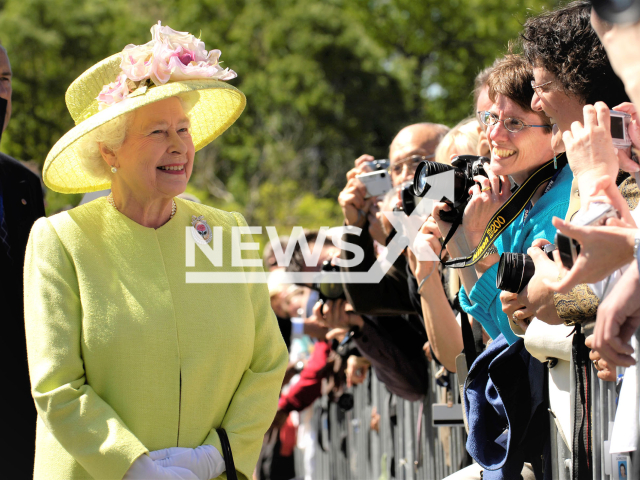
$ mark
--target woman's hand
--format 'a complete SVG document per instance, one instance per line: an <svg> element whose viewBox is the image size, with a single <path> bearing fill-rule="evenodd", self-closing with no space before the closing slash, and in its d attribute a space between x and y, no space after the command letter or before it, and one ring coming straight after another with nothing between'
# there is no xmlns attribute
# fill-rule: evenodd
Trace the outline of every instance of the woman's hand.
<svg viewBox="0 0 640 480"><path fill-rule="evenodd" d="M584 121L584 126L579 122L572 122L571 129L563 132L563 140L570 167L578 182L582 201L588 201L593 194L593 186L598 179L604 176L615 178L621 165L618 156L618 151L614 148L610 128L610 114L607 105L602 102L597 102L595 106L587 105L583 107ZM630 160L622 166L629 171L640 171L640 167Z"/></svg>
<svg viewBox="0 0 640 480"><path fill-rule="evenodd" d="M135 460L125 474L122 480L147 480L151 479L158 480L202 480L196 474L187 468L178 467L176 466L164 467L155 462L149 455L143 454Z"/></svg>
<svg viewBox="0 0 640 480"><path fill-rule="evenodd" d="M434 200L434 204L431 216L437 224L438 230L441 234L441 238L446 238L451 228L452 224L441 219L440 215L441 211L448 212L452 210L451 206L443 202L435 202Z"/></svg>
<svg viewBox="0 0 640 480"><path fill-rule="evenodd" d="M549 259L545 253L541 250L541 247L550 243L544 239L536 239L526 253L531 256L535 266L535 273L528 284L518 296L518 301L525 307L516 315L520 318L535 317L544 322L553 325L563 324L563 322L558 315L555 307L554 296L555 291L548 287L544 280L554 281L558 278L559 272L558 267L554 261Z"/></svg>
<svg viewBox="0 0 640 480"><path fill-rule="evenodd" d="M431 257L431 253L439 256L442 248L440 241L442 237L438 225L431 215L421 228L413 243L413 248L418 252L418 256L414 255L414 250L410 249L407 250L410 268L419 283L425 278L433 273L437 267L437 261L424 259Z"/></svg>
<svg viewBox="0 0 640 480"><path fill-rule="evenodd" d="M226 469L224 459L218 450L213 445L204 445L194 448L190 448L174 447L150 452L149 456L156 464L163 468L177 468L186 469L194 473L199 480L209 480L217 477L223 473Z"/></svg>
<svg viewBox="0 0 640 480"><path fill-rule="evenodd" d="M598 371L597 376L604 381L616 381L616 371L615 367L610 367L607 361L603 359L597 351L593 349L593 345L594 335L589 335L585 340L585 345L589 348L593 350L589 353L589 357L592 361L597 371Z"/></svg>
<svg viewBox="0 0 640 480"><path fill-rule="evenodd" d="M518 294L505 291L500 292L500 300L502 304L502 309L509 319L512 324L512 328L516 334L520 334L519 329L523 332L525 332L531 320L530 315L526 312L526 308L518 299ZM514 325L518 328L513 328Z"/></svg>
<svg viewBox="0 0 640 480"><path fill-rule="evenodd" d="M473 178L477 183L468 191L472 196L465 209L462 226L467 240L471 249L475 249L478 245L487 226L492 217L507 200L511 196L510 187L510 183L508 177L499 177L492 173L488 165L485 169L489 178L482 176L477 176Z"/></svg>

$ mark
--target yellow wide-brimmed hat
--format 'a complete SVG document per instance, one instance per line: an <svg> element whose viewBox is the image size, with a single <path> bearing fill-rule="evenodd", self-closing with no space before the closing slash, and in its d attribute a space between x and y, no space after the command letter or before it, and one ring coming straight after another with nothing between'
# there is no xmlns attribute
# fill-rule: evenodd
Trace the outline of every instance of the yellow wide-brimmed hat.
<svg viewBox="0 0 640 480"><path fill-rule="evenodd" d="M43 169L43 180L47 187L60 193L81 193L102 190L110 188L110 181L95 176L83 168L80 155L76 148L77 142L88 133L115 118L149 104L175 96L181 97L190 108L187 113L191 123L190 131L196 151L207 145L233 124L241 114L246 104L245 94L223 81L237 76L232 70L221 68L218 63L220 50L206 51L202 42L186 32L178 32L159 24L151 28L153 40L147 44L139 46L129 45L120 53L108 57L87 70L74 81L67 90L65 98L68 109L76 125L57 142L47 156Z"/></svg>

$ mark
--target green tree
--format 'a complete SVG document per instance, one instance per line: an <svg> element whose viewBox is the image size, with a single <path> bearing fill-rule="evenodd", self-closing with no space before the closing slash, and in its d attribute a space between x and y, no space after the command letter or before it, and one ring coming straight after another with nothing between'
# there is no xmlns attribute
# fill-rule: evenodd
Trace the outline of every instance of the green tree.
<svg viewBox="0 0 640 480"><path fill-rule="evenodd" d="M243 212L250 223L286 226L319 222L334 226L342 221L334 200L346 181L344 175L362 152L384 159L393 136L403 126L423 120L454 124L471 113L471 93L474 75L505 51L509 39L516 38L526 15L556 4L554 0L523 0L519 5L490 0L412 1L404 0L166 0L161 3L147 0L2 0L0 19L1 40L8 50L14 70L14 115L2 142L2 150L18 158L43 163L49 149L61 135L74 125L63 101L66 88L85 69L128 44L149 42L151 26L159 20L175 29L200 34L208 48L221 48L223 64L237 71L239 76L231 82L247 95L247 109L231 129L197 155L190 189L210 204ZM69 198L51 195L51 210L58 209Z"/></svg>

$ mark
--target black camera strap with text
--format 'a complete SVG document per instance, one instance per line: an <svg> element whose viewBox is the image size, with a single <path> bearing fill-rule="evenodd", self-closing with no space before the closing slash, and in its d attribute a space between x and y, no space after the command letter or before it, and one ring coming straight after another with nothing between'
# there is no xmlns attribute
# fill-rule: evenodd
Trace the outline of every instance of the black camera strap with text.
<svg viewBox="0 0 640 480"><path fill-rule="evenodd" d="M539 187L546 182L550 181L558 171L562 170L567 163L566 155L561 153L543 165L530 176L513 194L506 202L493 216L486 227L478 247L468 257L461 257L445 262L444 265L451 268L463 268L472 266L482 259L487 251L504 231L520 214L528 204Z"/></svg>

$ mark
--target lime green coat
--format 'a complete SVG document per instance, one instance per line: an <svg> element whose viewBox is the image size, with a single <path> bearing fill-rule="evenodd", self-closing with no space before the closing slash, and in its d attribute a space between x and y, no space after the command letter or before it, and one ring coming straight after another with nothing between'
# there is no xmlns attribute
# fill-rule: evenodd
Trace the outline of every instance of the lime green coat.
<svg viewBox="0 0 640 480"><path fill-rule="evenodd" d="M69 211L36 221L30 235L25 264L25 321L32 390L38 412L34 479L121 479L134 460L143 453L172 446L189 447L210 444L221 450L216 427L227 429L239 477L251 478L261 447L263 435L273 420L287 360L287 351L270 304L265 283L202 284L186 282L186 272L235 272L262 271L262 267L232 267L232 227L246 224L243 217L179 199L175 217L158 229L146 228L125 217L102 198ZM222 226L224 267L215 267L197 246L195 250L195 267L186 267L186 236L192 215L203 215L210 226ZM243 258L259 258L256 251L244 250Z"/></svg>

